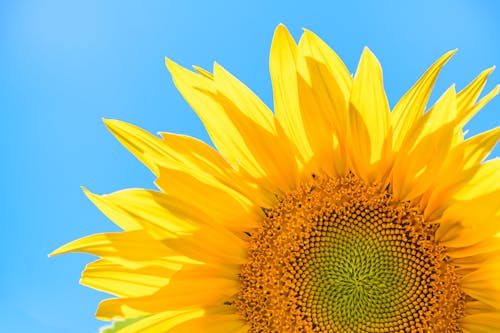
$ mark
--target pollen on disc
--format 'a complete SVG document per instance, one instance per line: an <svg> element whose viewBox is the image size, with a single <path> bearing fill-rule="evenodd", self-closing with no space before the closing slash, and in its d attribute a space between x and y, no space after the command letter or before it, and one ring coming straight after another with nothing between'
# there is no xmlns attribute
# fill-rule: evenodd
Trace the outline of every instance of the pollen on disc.
<svg viewBox="0 0 500 333"><path fill-rule="evenodd" d="M334 178L315 176L294 190L282 196L276 206L266 210L266 216L261 227L250 237L248 262L243 266L240 274L241 288L233 304L249 324L251 333L267 332L460 332L458 321L464 314L465 295L460 289L458 283L459 278L445 254L445 249L434 240L435 226L426 222L418 208L408 202L398 202L393 199L390 190L367 184L352 174L342 178Z"/></svg>

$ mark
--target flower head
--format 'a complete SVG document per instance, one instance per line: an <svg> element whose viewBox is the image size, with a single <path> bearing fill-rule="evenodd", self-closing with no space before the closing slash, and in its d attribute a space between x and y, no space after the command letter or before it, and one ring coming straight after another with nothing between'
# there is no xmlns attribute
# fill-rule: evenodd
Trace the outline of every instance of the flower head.
<svg viewBox="0 0 500 333"><path fill-rule="evenodd" d="M202 120L217 150L191 137L167 133L158 138L130 124L114 120L104 121L113 134L158 177L155 183L160 191L132 189L101 196L84 191L93 203L124 231L88 236L58 248L54 253L87 252L102 258L86 266L80 283L118 296L100 303L96 317L106 320L133 318L120 332L487 332L500 331L500 159L484 161L500 137L499 127L465 140L462 127L499 91L498 87L478 100L491 69L484 71L458 94L451 86L432 107L425 110L437 75L455 51L448 52L435 62L390 111L384 90L380 65L370 50L365 49L353 78L339 57L313 33L306 30L297 45L284 26L279 25L271 45L270 67L274 98L274 113L247 88L217 63L212 73L197 67L192 72L167 59L167 66L178 89Z"/></svg>

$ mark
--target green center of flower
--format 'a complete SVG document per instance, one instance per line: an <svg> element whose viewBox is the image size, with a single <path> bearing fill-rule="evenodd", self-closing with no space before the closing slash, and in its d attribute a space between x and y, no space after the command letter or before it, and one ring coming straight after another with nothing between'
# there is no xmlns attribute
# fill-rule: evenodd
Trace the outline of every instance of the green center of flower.
<svg viewBox="0 0 500 333"><path fill-rule="evenodd" d="M459 332L458 320L463 316L465 295L459 288L458 278L443 249L434 239L435 227L424 220L418 209L407 202L396 202L388 191L367 184L352 175L337 179L314 176L311 181L283 196L275 207L266 211L266 217L260 229L251 236L249 244L249 260L241 269L241 289L235 302L236 307L250 325L251 332Z"/></svg>

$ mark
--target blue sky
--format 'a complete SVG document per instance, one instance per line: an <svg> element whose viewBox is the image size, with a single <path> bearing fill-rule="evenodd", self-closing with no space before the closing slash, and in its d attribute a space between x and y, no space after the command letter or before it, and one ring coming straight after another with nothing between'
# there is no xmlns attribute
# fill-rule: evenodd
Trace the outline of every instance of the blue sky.
<svg viewBox="0 0 500 333"><path fill-rule="evenodd" d="M84 265L92 260L90 256L75 254L48 259L47 254L64 243L87 234L117 230L86 198L79 188L82 184L98 194L130 187L152 188L153 176L107 132L100 118L115 118L134 123L152 132L167 131L192 135L207 141L208 137L200 122L177 92L164 65L165 55L186 66L194 64L209 68L214 61L219 62L254 90L269 106L273 103L268 68L268 54L274 28L280 22L285 24L297 39L304 27L316 32L339 53L351 71L355 70L362 48L368 45L382 63L387 93L392 106L434 60L448 50L459 47L459 52L445 69L438 82L434 100L453 82L460 90L483 69L500 63L500 4L496 1L275 1L109 1L90 0L12 1L2 0L0 4L0 54L1 170L0 297L3 331L21 333L95 333L103 323L92 318L97 304L106 295L79 285L78 280ZM468 126L471 135L499 125L500 97L486 107ZM499 72L492 75L486 89L492 89L500 80Z"/></svg>

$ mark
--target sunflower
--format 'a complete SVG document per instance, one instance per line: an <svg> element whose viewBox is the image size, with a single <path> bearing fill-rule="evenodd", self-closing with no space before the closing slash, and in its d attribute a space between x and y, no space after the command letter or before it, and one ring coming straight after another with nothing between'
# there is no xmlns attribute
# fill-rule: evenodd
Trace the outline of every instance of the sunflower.
<svg viewBox="0 0 500 333"><path fill-rule="evenodd" d="M452 85L431 108L425 109L438 74L455 51L448 52L435 62L390 111L383 85L381 66L370 50L365 48L353 77L338 56L317 36L306 29L297 45L283 24L277 27L271 47L270 68L274 98L274 113L242 83L216 63L212 73L196 66L193 72L167 59L166 64L178 89L202 120L216 149L192 137L163 132L160 138L132 125L116 120L104 120L111 132L157 176L157 190L130 189L99 196L84 190L89 199L124 231L91 235L62 246L52 253L83 252L101 257L84 269L81 284L118 296L101 302L95 315L102 320L131 319L119 332L445 332L500 332L500 159L485 160L500 137L499 127L465 140L463 126L499 91L498 87L478 99L492 68L483 72L458 94Z"/></svg>

